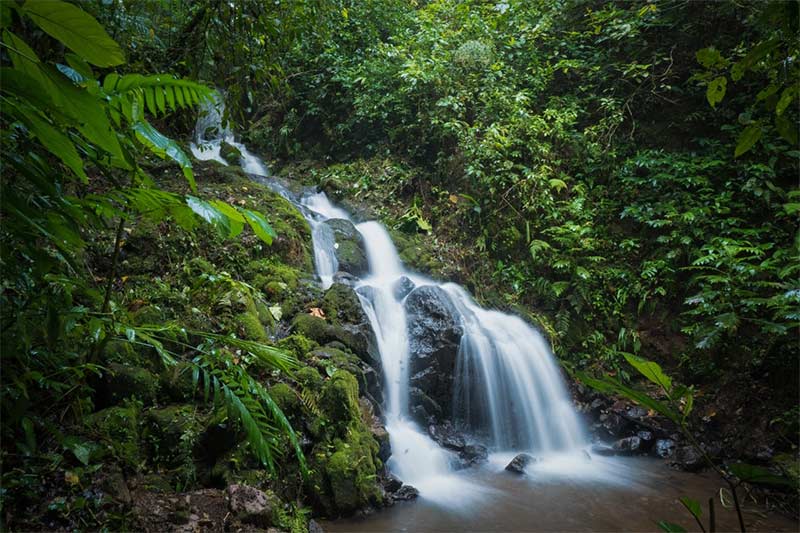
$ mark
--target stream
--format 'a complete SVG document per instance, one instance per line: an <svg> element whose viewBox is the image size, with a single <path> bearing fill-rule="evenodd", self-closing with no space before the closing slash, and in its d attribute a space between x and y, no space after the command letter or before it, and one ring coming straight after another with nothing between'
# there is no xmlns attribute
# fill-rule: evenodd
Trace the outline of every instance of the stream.
<svg viewBox="0 0 800 533"><path fill-rule="evenodd" d="M352 282L376 337L384 380L382 412L393 452L386 465L391 473L420 492L416 501L404 502L363 516L324 522L325 531L656 531L659 519L694 529L696 525L677 499L685 495L705 503L716 494L718 531L738 530L735 511L720 506L719 491L721 481L712 474L690 474L669 469L663 461L644 457L605 457L589 454L589 438L574 409L554 356L542 335L519 317L478 306L463 288L453 283L440 283L405 268L386 229L376 221L353 221L347 212L330 202L323 192L307 191L298 197L270 178L265 164L234 139L231 128L221 126L222 104L218 101L199 117L192 152L197 159L211 159L227 164L219 152L223 141L239 148L242 168L292 201L305 216L312 229L316 272L323 290L332 286L339 270L336 236L327 221L347 221L361 234L370 270ZM424 296L450 318L458 341L452 383L451 423L489 458L465 469L453 451L440 447L420 424L419 405L412 397L433 378L425 365L435 361L435 355L421 359L420 326L411 315L415 294ZM750 511L745 518L752 529L794 532L796 523L776 515L766 517ZM521 451L537 458L520 476L505 471L506 465Z"/></svg>

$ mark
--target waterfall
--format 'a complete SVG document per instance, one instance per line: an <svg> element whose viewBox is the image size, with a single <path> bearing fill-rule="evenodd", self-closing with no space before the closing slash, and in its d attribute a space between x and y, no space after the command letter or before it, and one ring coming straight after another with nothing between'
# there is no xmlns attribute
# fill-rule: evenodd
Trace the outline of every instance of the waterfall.
<svg viewBox="0 0 800 533"><path fill-rule="evenodd" d="M386 229L378 222L370 221L354 225L362 237L369 265L369 273L356 283L355 288L376 337L384 379L384 416L393 452L386 466L403 481L416 487L422 497L444 504L463 503L480 491L454 474L451 467L456 461L455 454L438 446L413 419L409 410L410 360L409 324L404 303L407 295L395 292L398 282L405 276L416 287L436 286L448 300L461 333L455 365L452 419L460 430L479 439L499 458L522 451L546 457L558 455L557 465L582 463L584 459L565 459L564 454L579 451L586 441L554 357L542 335L519 317L480 307L461 286L451 283L440 283L406 269ZM351 220L348 212L333 205L323 192L306 194L299 201L276 182L266 182L297 205L311 226L316 270L324 290L329 288L339 267L335 234L325 221L333 219ZM219 153L224 140L241 151L243 170L257 176L268 176L267 170L261 161L235 140L230 128L222 126L223 102L217 100L206 106L198 121L192 152L198 159L213 159L226 164Z"/></svg>

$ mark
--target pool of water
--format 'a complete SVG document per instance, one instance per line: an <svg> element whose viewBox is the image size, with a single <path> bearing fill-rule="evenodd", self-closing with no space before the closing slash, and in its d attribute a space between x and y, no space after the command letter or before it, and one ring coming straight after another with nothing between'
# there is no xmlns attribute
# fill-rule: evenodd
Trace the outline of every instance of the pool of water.
<svg viewBox="0 0 800 533"><path fill-rule="evenodd" d="M701 502L706 513L708 498L715 496L717 531L739 531L736 512L720 505L719 492L724 483L713 473L691 474L670 469L662 460L646 458L593 457L589 460L582 456L554 457L530 467L524 477L503 471L512 455L492 455L488 464L440 478L421 488L421 496L416 501L400 503L367 516L329 521L322 524L328 532L428 531L657 531L657 521L664 520L678 524L691 531L700 529L677 499L685 495ZM776 514L766 514L751 501L745 504L745 521L748 531L799 531L798 522Z"/></svg>

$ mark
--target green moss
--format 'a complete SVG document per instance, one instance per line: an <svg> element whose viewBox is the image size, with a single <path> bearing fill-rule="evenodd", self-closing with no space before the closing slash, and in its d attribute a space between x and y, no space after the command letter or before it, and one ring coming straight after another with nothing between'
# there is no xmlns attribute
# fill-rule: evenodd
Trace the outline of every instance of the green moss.
<svg viewBox="0 0 800 533"><path fill-rule="evenodd" d="M143 459L141 446L139 440L139 427L138 423L140 406L137 402L129 402L122 406L117 406L104 409L88 416L84 420L85 426L94 438L104 443L110 450L117 461L130 471L137 471Z"/></svg>
<svg viewBox="0 0 800 533"><path fill-rule="evenodd" d="M236 147L226 142L223 142L221 147L220 152L221 157L227 161L231 165L238 165L242 156L241 151Z"/></svg>
<svg viewBox="0 0 800 533"><path fill-rule="evenodd" d="M321 397L321 406L326 416L334 426L338 427L343 433L346 429L353 420L360 420L360 413L358 403L358 384L356 378L348 372L340 369L335 371L333 375L323 386Z"/></svg>
<svg viewBox="0 0 800 533"><path fill-rule="evenodd" d="M275 319L266 304L260 300L255 300L255 306L256 312L259 320L264 326L270 330L274 329L275 323Z"/></svg>
<svg viewBox="0 0 800 533"><path fill-rule="evenodd" d="M142 307L133 313L132 317L134 324L138 325L149 324L160 324L164 322L165 318L164 312L159 307L152 305Z"/></svg>
<svg viewBox="0 0 800 533"><path fill-rule="evenodd" d="M358 323L362 321L363 317L363 310L359 298L353 289L340 283L336 283L331 286L329 290L325 293L321 306L327 318L335 322Z"/></svg>
<svg viewBox="0 0 800 533"><path fill-rule="evenodd" d="M269 338L266 331L257 314L247 312L239 315L236 317L237 328L241 338L259 342L266 342Z"/></svg>
<svg viewBox="0 0 800 533"><path fill-rule="evenodd" d="M333 503L338 514L347 514L371 504L379 502L381 498L380 489L376 482L377 460L378 445L367 431L353 431L348 440L337 443L336 450L327 461L325 471L330 484Z"/></svg>
<svg viewBox="0 0 800 533"><path fill-rule="evenodd" d="M323 379L319 372L314 368L310 366L306 366L301 368L295 372L295 379L301 386L314 392L319 392L323 385Z"/></svg>
<svg viewBox="0 0 800 533"><path fill-rule="evenodd" d="M186 404L180 404L157 409L152 409L147 412L142 436L148 447L150 458L156 465L168 469L170 476L177 484L184 486L193 483L197 476L195 462L195 450L198 445L201 433L205 426L205 416L198 412L194 405Z"/></svg>
<svg viewBox="0 0 800 533"><path fill-rule="evenodd" d="M149 405L155 402L158 390L158 380L154 374L144 368L115 363L108 365L110 372L105 375L105 390L110 404L117 404L128 398L134 398L141 401L144 405Z"/></svg>
<svg viewBox="0 0 800 533"><path fill-rule="evenodd" d="M187 362L180 362L175 365L168 368L159 375L159 391L160 397L172 402L181 402L191 400L194 396L197 388L193 382L193 372L194 366Z"/></svg>
<svg viewBox="0 0 800 533"><path fill-rule="evenodd" d="M103 352L105 359L108 363L118 363L133 364L142 363L132 344L126 340L115 339L108 342L104 348Z"/></svg>
<svg viewBox="0 0 800 533"><path fill-rule="evenodd" d="M300 414L302 411L302 406L299 398L296 392L288 385L284 383L278 383L271 386L268 391L271 397L282 411L288 416L292 416Z"/></svg>
<svg viewBox="0 0 800 533"><path fill-rule="evenodd" d="M310 339L300 334L295 333L285 338L281 339L276 343L277 347L294 355L298 359L304 359L307 354L319 346L317 342Z"/></svg>
<svg viewBox="0 0 800 533"><path fill-rule="evenodd" d="M295 333L302 335L319 343L324 343L333 339L329 330L329 325L324 319L310 315L311 314L301 313L296 316L292 322L292 328Z"/></svg>

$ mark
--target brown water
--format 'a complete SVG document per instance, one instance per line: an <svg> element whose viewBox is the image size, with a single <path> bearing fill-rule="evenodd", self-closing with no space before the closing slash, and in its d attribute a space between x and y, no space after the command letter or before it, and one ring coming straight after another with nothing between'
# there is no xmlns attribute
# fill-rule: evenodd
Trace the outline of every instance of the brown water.
<svg viewBox="0 0 800 533"><path fill-rule="evenodd" d="M501 470L509 457L494 457L485 467L463 471L449 479L426 486L422 497L412 502L404 502L365 517L330 521L323 524L324 530L334 532L431 531L658 531L657 521L664 520L678 524L692 532L700 529L677 499L685 495L701 502L706 514L708 497L715 496L717 531L739 531L735 510L721 506L719 494L723 482L713 474L693 474L672 470L661 460L646 458L607 458L594 456L591 462L578 459L533 466L525 477L516 476ZM745 504L745 521L748 531L800 531L800 523L776 514L766 514L752 502Z"/></svg>

